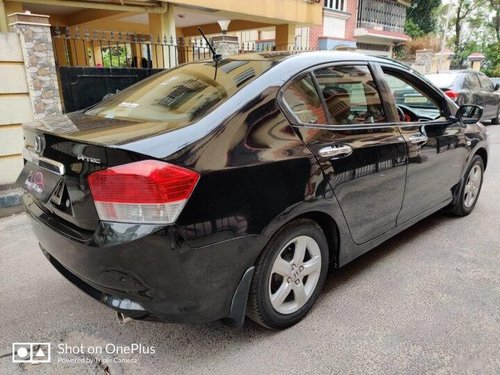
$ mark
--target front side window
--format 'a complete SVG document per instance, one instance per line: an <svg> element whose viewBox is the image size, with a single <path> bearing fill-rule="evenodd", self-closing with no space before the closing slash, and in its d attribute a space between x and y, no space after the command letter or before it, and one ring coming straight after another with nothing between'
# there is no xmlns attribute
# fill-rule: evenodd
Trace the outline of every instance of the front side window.
<svg viewBox="0 0 500 375"><path fill-rule="evenodd" d="M326 118L320 97L317 92L313 81L311 75L308 74L292 82L284 91L283 99L292 113L300 123L315 124L326 124Z"/></svg>
<svg viewBox="0 0 500 375"><path fill-rule="evenodd" d="M402 117L401 110L405 117L400 119L407 122L422 121L429 121L439 118L441 113L440 108L431 97L422 91L422 90L412 83L392 74L391 72L385 72L386 81L394 97L395 102Z"/></svg>
<svg viewBox="0 0 500 375"><path fill-rule="evenodd" d="M319 69L314 72L318 82L321 93L324 99L333 125L363 124L370 123L381 123L386 121L381 100L372 76L367 66L336 66Z"/></svg>

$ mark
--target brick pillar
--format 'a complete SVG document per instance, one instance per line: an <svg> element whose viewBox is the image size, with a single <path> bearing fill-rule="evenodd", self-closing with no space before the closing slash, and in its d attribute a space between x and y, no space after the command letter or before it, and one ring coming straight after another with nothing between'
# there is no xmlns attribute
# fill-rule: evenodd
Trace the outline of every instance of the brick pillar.
<svg viewBox="0 0 500 375"><path fill-rule="evenodd" d="M314 50L318 50L319 48L319 38L324 35L323 34L323 26L313 26L309 28L309 49Z"/></svg>
<svg viewBox="0 0 500 375"><path fill-rule="evenodd" d="M15 13L8 16L9 25L12 31L18 33L20 37L30 97L35 119L42 119L49 115L58 114L62 112L59 91L49 20L49 16L24 13Z"/></svg>
<svg viewBox="0 0 500 375"><path fill-rule="evenodd" d="M358 11L359 1L347 1L347 12L349 12L351 16L347 19L346 24L345 38L348 39L354 39L354 32L357 26L357 21Z"/></svg>

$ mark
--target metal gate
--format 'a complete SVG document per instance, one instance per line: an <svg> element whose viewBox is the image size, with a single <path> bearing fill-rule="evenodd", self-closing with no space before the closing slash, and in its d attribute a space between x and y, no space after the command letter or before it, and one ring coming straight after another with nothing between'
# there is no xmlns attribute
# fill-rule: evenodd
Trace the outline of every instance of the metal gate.
<svg viewBox="0 0 500 375"><path fill-rule="evenodd" d="M145 78L162 70L162 69L115 68L75 67L63 66L58 68L58 72L62 94L64 108L65 112L71 112L86 108L99 102L107 95L116 93Z"/></svg>
<svg viewBox="0 0 500 375"><path fill-rule="evenodd" d="M81 31L76 28L54 26L52 30L53 48L61 90L64 112L71 112L88 107L102 100L106 95L115 93L145 78L165 69L171 68L181 63L210 58L210 49L201 38L178 39L142 34L126 33L110 31Z"/></svg>

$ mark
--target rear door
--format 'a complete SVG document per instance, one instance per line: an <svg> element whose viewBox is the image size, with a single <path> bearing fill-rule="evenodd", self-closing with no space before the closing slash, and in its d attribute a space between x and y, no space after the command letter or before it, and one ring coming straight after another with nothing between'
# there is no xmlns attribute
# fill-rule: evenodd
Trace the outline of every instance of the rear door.
<svg viewBox="0 0 500 375"><path fill-rule="evenodd" d="M459 182L468 151L463 128L459 122L451 118L448 104L442 92L429 85L422 79L406 70L393 66L381 66L384 73L385 83L390 91L395 87L406 85L423 99L419 102L410 102L398 106L401 114L396 123L399 127L408 147L408 160L406 185L403 205L397 221L399 225L440 204L450 201Z"/></svg>
<svg viewBox="0 0 500 375"><path fill-rule="evenodd" d="M341 207L353 239L358 244L364 243L394 228L403 200L406 166L406 146L397 126L387 124L387 117L374 76L369 66L363 63L342 63L316 68L297 78L283 89L281 99L285 109L292 123L310 149L315 154L334 193Z"/></svg>
<svg viewBox="0 0 500 375"><path fill-rule="evenodd" d="M461 91L461 96L458 101L457 104L461 105L466 104L473 104L478 105L484 107L484 99L478 77L475 72L467 72L464 78Z"/></svg>
<svg viewBox="0 0 500 375"><path fill-rule="evenodd" d="M498 116L498 112L500 101L500 92L494 90L494 86L492 82L488 77L481 73L478 73L478 76L481 87L481 92L484 99L483 107L484 111L483 118L486 120L490 120L495 118Z"/></svg>

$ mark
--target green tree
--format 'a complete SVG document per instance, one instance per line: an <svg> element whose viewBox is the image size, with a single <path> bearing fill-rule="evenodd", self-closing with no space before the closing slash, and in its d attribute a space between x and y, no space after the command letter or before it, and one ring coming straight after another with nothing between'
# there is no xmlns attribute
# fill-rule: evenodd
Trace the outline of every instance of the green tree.
<svg viewBox="0 0 500 375"><path fill-rule="evenodd" d="M437 23L437 9L441 6L442 0L411 0L410 6L407 10L407 16L405 26L405 32L413 38L421 37L427 35L436 31Z"/></svg>
<svg viewBox="0 0 500 375"><path fill-rule="evenodd" d="M103 65L105 67L127 67L127 56L128 56L126 47L122 46L112 46L110 47L104 47L102 51Z"/></svg>
<svg viewBox="0 0 500 375"><path fill-rule="evenodd" d="M493 15L493 19L489 26L494 30L497 44L499 41L500 43L500 0L489 0L489 7Z"/></svg>
<svg viewBox="0 0 500 375"><path fill-rule="evenodd" d="M500 77L500 41L491 44L486 47L484 51L484 54L486 58L485 62L483 65L481 70L486 74L491 77Z"/></svg>
<svg viewBox="0 0 500 375"><path fill-rule="evenodd" d="M463 50L465 46L462 39L462 33L464 25L467 24L476 26L479 19L477 12L483 8L489 0L458 0L456 4L456 11L451 23L454 33L452 40L453 44L453 50L455 54L455 63L462 64L463 62Z"/></svg>

